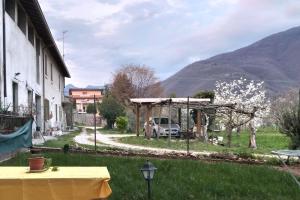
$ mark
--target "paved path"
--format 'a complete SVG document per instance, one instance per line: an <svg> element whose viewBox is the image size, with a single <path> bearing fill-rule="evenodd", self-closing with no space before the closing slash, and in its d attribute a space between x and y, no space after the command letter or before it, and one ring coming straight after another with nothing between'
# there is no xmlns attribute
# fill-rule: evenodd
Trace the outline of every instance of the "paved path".
<svg viewBox="0 0 300 200"><path fill-rule="evenodd" d="M128 137L135 137L135 135L130 134L101 134L98 130L96 134L97 140L97 142L113 147L115 147L126 150L131 150L146 151L157 154L172 153L186 153L186 151L182 150L176 150L161 148L157 148L141 146L122 143L119 142L115 140L115 138ZM83 128L83 132L79 135L74 138L75 142L79 143L80 144L90 145L94 145L94 135L92 134L88 134L85 128ZM201 152L196 152L190 151L191 154L198 155L209 155L216 152L209 152L205 151Z"/></svg>
<svg viewBox="0 0 300 200"><path fill-rule="evenodd" d="M147 151L154 154L159 154L172 153L186 153L186 150L175 150L164 148L158 148L142 146L129 144L122 143L116 140L116 138L127 137L135 137L135 135L131 134L102 134L98 131L96 132L97 142L98 142L111 147L116 147L120 149L128 150L143 151ZM84 127L82 133L74 138L75 142L80 143L78 144L94 145L94 134L91 134L87 133L86 129ZM192 155L204 155L208 156L212 154L218 153L219 152L205 151L190 151L191 156ZM265 158L279 158L275 155L265 154L252 154L255 156ZM282 156L282 158L286 159L287 157L286 156Z"/></svg>

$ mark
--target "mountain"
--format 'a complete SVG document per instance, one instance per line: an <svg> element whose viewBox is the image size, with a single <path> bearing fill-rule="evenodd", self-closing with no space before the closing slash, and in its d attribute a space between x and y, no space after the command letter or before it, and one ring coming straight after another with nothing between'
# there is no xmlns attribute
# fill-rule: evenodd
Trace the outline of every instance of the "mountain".
<svg viewBox="0 0 300 200"><path fill-rule="evenodd" d="M69 84L65 86L64 90L64 94L65 96L69 96L69 90L74 88L78 88L72 84Z"/></svg>
<svg viewBox="0 0 300 200"><path fill-rule="evenodd" d="M161 83L165 90L165 96L175 92L177 96L185 96L192 95L201 90L213 90L215 86L215 82L218 80L224 81L228 80L237 79L243 77L249 80L261 80L265 81L265 85L269 95L275 95L290 88L300 86L300 26L275 34L274 34L250 45L232 52L221 54L210 58L206 60L198 61L187 66Z"/></svg>
<svg viewBox="0 0 300 200"><path fill-rule="evenodd" d="M89 85L85 88L88 89L99 89L104 90L104 86L97 86Z"/></svg>

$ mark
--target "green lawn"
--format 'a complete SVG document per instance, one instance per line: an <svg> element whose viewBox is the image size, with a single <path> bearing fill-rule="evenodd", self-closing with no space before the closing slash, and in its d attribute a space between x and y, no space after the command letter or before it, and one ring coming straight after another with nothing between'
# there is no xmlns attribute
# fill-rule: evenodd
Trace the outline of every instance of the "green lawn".
<svg viewBox="0 0 300 200"><path fill-rule="evenodd" d="M287 173L280 172L266 166L253 166L223 163L205 163L200 161L182 160L160 160L152 159L151 161L158 169L153 182L153 199L158 200L170 199L175 200L203 199L208 200L226 199L239 200L237 199L262 200L270 199L275 200L288 200L299 199L300 191L298 187ZM54 153L45 153L45 157L52 157L54 166L107 166L111 176L110 184L113 191L112 200L137 200L146 199L146 184L139 170L147 158L135 158L97 157L89 155ZM4 163L0 163L0 166L26 166L27 162L28 154L19 154L17 157Z"/></svg>
<svg viewBox="0 0 300 200"><path fill-rule="evenodd" d="M244 153L265 153L269 154L273 150L284 149L288 148L289 143L290 139L284 135L279 133L277 130L270 128L264 128L257 131L257 150L252 150L248 148L248 144L249 134L248 132L242 132L240 136L237 136L234 132L232 139L232 147L230 148L222 146L218 146L207 143L205 143L195 140L191 140L190 145L190 149L194 151L206 151L227 152L231 152L239 154ZM129 137L121 138L120 141L124 143L133 144L151 147L166 148L181 150L186 150L186 140L178 139L173 139L169 146L168 138L153 139L149 140L142 136L140 137ZM224 144L227 140L225 133L220 133L219 136L224 136Z"/></svg>
<svg viewBox="0 0 300 200"><path fill-rule="evenodd" d="M79 130L72 132L71 132L68 134L63 135L56 138L58 139L54 140L49 140L44 143L45 144L39 145L35 145L37 146L50 147L59 148L63 148L65 144L68 144L73 146L77 143L74 140L74 138L82 132L82 128L79 128ZM87 145L77 144L78 146L90 149L94 149L94 146L92 145ZM97 147L98 150L103 149L103 148L101 145Z"/></svg>
<svg viewBox="0 0 300 200"><path fill-rule="evenodd" d="M63 135L58 137L57 140L50 140L45 142L42 146L51 147L62 148L65 144L74 145L75 145L75 141L72 139L81 133L82 129L80 127L79 130L72 132L71 132L68 134Z"/></svg>
<svg viewBox="0 0 300 200"><path fill-rule="evenodd" d="M44 143L45 144L39 145L35 145L37 146L48 147L59 148L63 148L65 144L69 144L69 145L73 146L76 144L75 140L74 142L74 138L82 132L82 128L80 127L79 126L79 130L57 137L57 139L55 140L49 140ZM98 150L111 150L116 148L114 148L108 147L99 143L98 142L97 149ZM84 148L94 150L94 145L87 145L79 144L77 143L77 145ZM87 129L87 133L89 134L92 134L93 130L92 132L91 129Z"/></svg>

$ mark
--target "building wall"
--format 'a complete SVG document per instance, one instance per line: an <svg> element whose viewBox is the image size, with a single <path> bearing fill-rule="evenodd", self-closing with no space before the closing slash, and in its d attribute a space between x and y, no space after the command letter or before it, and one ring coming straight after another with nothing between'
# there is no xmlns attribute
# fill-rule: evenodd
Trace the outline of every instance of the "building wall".
<svg viewBox="0 0 300 200"><path fill-rule="evenodd" d="M42 92L42 73L40 73L39 80L40 83L37 82L36 73L36 51L35 46L32 45L27 38L27 37L19 28L16 23L10 16L6 14L6 57L7 81L7 96L6 103L12 104L12 83L14 82L18 84L19 99L18 100L19 105L28 106L28 98L27 91L32 89L34 93L41 96ZM40 59L40 71L42 66L41 57ZM20 73L20 76L15 76L15 73Z"/></svg>
<svg viewBox="0 0 300 200"><path fill-rule="evenodd" d="M53 127L61 128L61 122L64 116L62 106L63 94L63 90L65 82L64 77L55 61L50 54L45 47L41 38L34 31L35 39L34 46L28 39L28 30L26 24L26 34L23 33L17 24L17 6L16 8L14 21L6 12L6 59L7 67L6 65L7 74L6 72L7 82L7 98L4 98L3 89L3 73L2 75L3 58L2 37L3 39L2 21L2 17L0 21L0 45L1 71L0 75L1 97L1 101L7 105L11 105L10 110L13 110L12 106L13 98L13 83L18 84L18 105L25 108L32 107L28 103L28 90L31 90L33 94L33 106L35 109L37 104L40 104L39 108L34 112L35 122L33 125L34 129L37 126L41 127L42 132L44 125L44 109L45 107L43 97L43 52L48 56L48 76L45 76L45 99L49 100L50 113L52 113L52 118L45 122L46 129L55 128ZM39 66L39 73L37 73L36 59L36 39L40 39L41 43L40 47ZM52 81L50 75L51 69L51 62L53 66L53 79ZM36 96L40 98L40 103L36 102ZM0 11L2 15L2 2L0 5ZM31 23L29 18L27 15L27 23ZM17 73L21 73L17 76L15 74ZM38 75L39 82L37 79L37 74ZM22 113L22 107L20 111ZM57 112L56 109L56 104L57 106ZM57 113L57 119L56 116L56 111Z"/></svg>
<svg viewBox="0 0 300 200"><path fill-rule="evenodd" d="M82 113L74 113L74 121L76 124L88 126L94 126L95 121L94 123L95 117L94 119L94 114ZM103 120L101 116L97 115L96 118L96 126L101 127L104 125L105 125L105 121Z"/></svg>
<svg viewBox="0 0 300 200"><path fill-rule="evenodd" d="M74 100L76 103L76 111L79 112L85 112L86 109L88 105L94 103L94 96L95 96L97 104L102 102L102 94L101 90L92 90L76 89L72 90L72 88L70 91L70 95Z"/></svg>
<svg viewBox="0 0 300 200"><path fill-rule="evenodd" d="M92 98L93 98L95 94L96 98L102 97L100 96L102 95L101 91L95 90L71 90L71 95L75 97L85 98L83 97Z"/></svg>
<svg viewBox="0 0 300 200"><path fill-rule="evenodd" d="M3 101L3 55L2 57L3 53L2 49L3 43L3 36L2 32L3 28L2 30L3 24L1 19L0 21L0 32L1 30L0 35L0 102L2 105ZM3 12L2 6L2 2L0 5L0 11L2 17L2 10Z"/></svg>
<svg viewBox="0 0 300 200"><path fill-rule="evenodd" d="M45 52L47 55L47 65L45 65L45 67L47 66L47 74L45 74L45 98L49 101L50 111L52 118L49 120L47 120L47 127L61 127L62 125L63 118L62 107L63 96L64 82L64 78L59 70L59 68L56 63L55 61L50 54L46 51ZM51 64L52 66L52 80L51 77ZM43 61L46 62L46 59Z"/></svg>

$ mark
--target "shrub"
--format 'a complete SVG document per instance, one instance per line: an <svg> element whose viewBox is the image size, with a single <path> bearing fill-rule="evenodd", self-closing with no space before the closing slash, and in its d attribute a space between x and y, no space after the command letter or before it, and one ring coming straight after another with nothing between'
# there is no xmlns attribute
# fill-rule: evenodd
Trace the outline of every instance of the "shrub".
<svg viewBox="0 0 300 200"><path fill-rule="evenodd" d="M70 149L70 148L69 144L65 144L63 147L63 149L64 153L68 153Z"/></svg>
<svg viewBox="0 0 300 200"><path fill-rule="evenodd" d="M241 151L237 153L237 156L241 157L239 158L248 159L256 159L256 158L251 152Z"/></svg>
<svg viewBox="0 0 300 200"><path fill-rule="evenodd" d="M99 110L102 116L106 119L107 123L107 128L112 129L117 117L117 116L121 116L124 115L124 108L113 96L109 95L103 98L102 102L99 106Z"/></svg>
<svg viewBox="0 0 300 200"><path fill-rule="evenodd" d="M266 164L269 165L275 165L276 166L281 165L281 161L277 158L273 157L268 159L267 158Z"/></svg>
<svg viewBox="0 0 300 200"><path fill-rule="evenodd" d="M290 148L295 150L296 149L300 149L300 104L299 100L300 92L298 93L297 91L293 90L286 93L288 94L283 97L279 98L275 102L273 106L273 114L279 128L279 131L284 134L285 134L292 139L291 140Z"/></svg>
<svg viewBox="0 0 300 200"><path fill-rule="evenodd" d="M93 114L97 112L95 108L95 105L93 104L88 104L87 109L86 107L86 112L90 114Z"/></svg>
<svg viewBox="0 0 300 200"><path fill-rule="evenodd" d="M121 131L123 134L126 130L128 125L128 119L127 117L119 116L118 118L117 116L116 123L117 129Z"/></svg>

